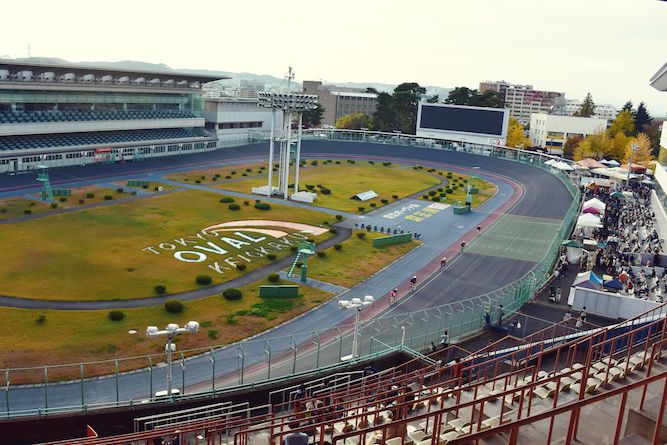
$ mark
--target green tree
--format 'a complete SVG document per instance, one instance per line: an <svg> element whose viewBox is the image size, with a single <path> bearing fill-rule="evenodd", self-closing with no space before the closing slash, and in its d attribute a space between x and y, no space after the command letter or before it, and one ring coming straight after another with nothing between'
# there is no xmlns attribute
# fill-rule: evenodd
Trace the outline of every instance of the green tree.
<svg viewBox="0 0 667 445"><path fill-rule="evenodd" d="M626 102L622 108L621 111L628 111L633 112L633 110L634 106L632 101L630 100Z"/></svg>
<svg viewBox="0 0 667 445"><path fill-rule="evenodd" d="M308 128L317 126L321 125L322 118L325 110L323 106L318 102L316 104L316 108L307 111L303 113L303 124L304 128Z"/></svg>
<svg viewBox="0 0 667 445"><path fill-rule="evenodd" d="M595 105L590 92L588 92L584 100L577 111L576 111L574 115L580 117L592 117L595 113Z"/></svg>
<svg viewBox="0 0 667 445"><path fill-rule="evenodd" d="M609 133L611 137L613 137L620 132L626 136L630 136L634 134L635 130L634 118L631 111L623 109L616 117L609 127Z"/></svg>
<svg viewBox="0 0 667 445"><path fill-rule="evenodd" d="M395 88L392 96L395 113L397 117L397 130L407 134L415 134L416 128L417 107L421 98L426 92L425 88L414 82L400 84Z"/></svg>
<svg viewBox="0 0 667 445"><path fill-rule="evenodd" d="M397 117L394 108L392 96L388 93L384 92L377 93L376 108L372 118L372 126L373 130L386 131L391 131L396 128Z"/></svg>
<svg viewBox="0 0 667 445"><path fill-rule="evenodd" d="M650 125L653 119L647 110L644 102L641 102L638 107L636 111L634 120L635 128L637 132L642 131L645 125Z"/></svg>
<svg viewBox="0 0 667 445"><path fill-rule="evenodd" d="M473 90L473 93L468 105L475 106L496 108L500 108L504 107L504 100L501 96L499 92L493 91L486 91L482 93L477 92L477 90Z"/></svg>
<svg viewBox="0 0 667 445"><path fill-rule="evenodd" d="M336 128L341 129L358 130L362 128L369 128L370 124L371 118L365 114L360 112L349 114L340 117L336 122Z"/></svg>
<svg viewBox="0 0 667 445"><path fill-rule="evenodd" d="M428 103L438 103L439 101L439 95L435 95L425 101Z"/></svg>
<svg viewBox="0 0 667 445"><path fill-rule="evenodd" d="M470 101L474 91L466 87L456 87L451 91L449 92L448 97L443 101L447 104L462 105L469 105Z"/></svg>

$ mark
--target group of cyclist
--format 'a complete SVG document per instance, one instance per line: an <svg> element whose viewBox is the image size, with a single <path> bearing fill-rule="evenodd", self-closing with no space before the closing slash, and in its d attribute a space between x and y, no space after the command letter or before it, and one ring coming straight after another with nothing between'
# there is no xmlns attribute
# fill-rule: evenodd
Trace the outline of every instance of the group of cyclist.
<svg viewBox="0 0 667 445"><path fill-rule="evenodd" d="M393 305L397 302L398 296L398 288L395 288L389 292L389 304ZM417 281L416 275L412 275L414 276L409 280L409 293L413 293L416 289ZM445 268L447 263L447 257L443 256L440 262L440 268L441 270ZM466 246L466 242L465 240L460 243L460 251L462 254ZM479 235L481 232L481 226L477 225L477 234Z"/></svg>

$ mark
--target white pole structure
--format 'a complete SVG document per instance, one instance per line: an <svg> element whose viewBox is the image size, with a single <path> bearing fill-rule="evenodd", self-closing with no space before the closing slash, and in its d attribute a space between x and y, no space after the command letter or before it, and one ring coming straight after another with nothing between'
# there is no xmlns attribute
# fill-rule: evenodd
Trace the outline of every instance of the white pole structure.
<svg viewBox="0 0 667 445"><path fill-rule="evenodd" d="M270 197L272 196L273 188L273 165L274 151L275 127L276 113L275 109L272 109L272 120L270 136L269 149L269 157L268 180L268 187L267 196Z"/></svg>
<svg viewBox="0 0 667 445"><path fill-rule="evenodd" d="M630 188L630 176L632 169L633 154L636 149L638 149L638 145L636 144L631 144L630 149L631 147L631 151L630 153L628 166L627 181L627 185L628 191Z"/></svg>
<svg viewBox="0 0 667 445"><path fill-rule="evenodd" d="M148 326L146 329L146 337L153 338L155 337L166 336L167 340L165 347L167 355L167 396L172 397L173 376L172 371L172 356L175 349L173 342L175 335L182 333L194 333L198 332L200 325L197 321L190 321L183 327L179 327L177 324L173 323L168 324L164 330L159 330L157 326Z"/></svg>
<svg viewBox="0 0 667 445"><path fill-rule="evenodd" d="M283 183L284 187L283 194L284 199L288 199L289 195L289 171L290 163L291 141L291 127L292 113L290 110L287 115L287 127L285 145L285 154L283 170L284 179Z"/></svg>
<svg viewBox="0 0 667 445"><path fill-rule="evenodd" d="M352 355L353 359L358 357L358 341L357 339L359 330L360 318L360 313L366 308L373 305L374 301L374 296L366 295L363 300L356 298L349 300L339 300L339 306L340 310L355 309L355 321L353 334Z"/></svg>
<svg viewBox="0 0 667 445"><path fill-rule="evenodd" d="M298 193L299 189L299 179L300 159L301 149L302 127L302 112L297 113L299 117L298 124L298 131L297 142L296 155L295 174L294 189L294 193Z"/></svg>

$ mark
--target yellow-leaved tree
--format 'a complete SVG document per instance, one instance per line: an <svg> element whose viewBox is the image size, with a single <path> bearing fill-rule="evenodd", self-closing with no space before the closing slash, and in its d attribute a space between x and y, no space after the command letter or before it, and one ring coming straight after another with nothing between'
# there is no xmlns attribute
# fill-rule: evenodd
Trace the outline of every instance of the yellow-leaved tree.
<svg viewBox="0 0 667 445"><path fill-rule="evenodd" d="M588 158L599 160L609 155L612 145L612 140L606 132L600 132L587 136L576 148L574 152L574 160L576 161Z"/></svg>
<svg viewBox="0 0 667 445"><path fill-rule="evenodd" d="M531 142L524 132L524 127L515 117L510 117L507 136L506 145L509 147L522 148L526 148L531 146Z"/></svg>
<svg viewBox="0 0 667 445"><path fill-rule="evenodd" d="M630 159L630 155L633 144L635 147L634 153L632 153L632 163L641 165L647 167L650 162L654 160L654 156L652 155L650 138L644 133L639 133L636 137L629 140L626 145L625 155L623 159L623 163L628 163Z"/></svg>

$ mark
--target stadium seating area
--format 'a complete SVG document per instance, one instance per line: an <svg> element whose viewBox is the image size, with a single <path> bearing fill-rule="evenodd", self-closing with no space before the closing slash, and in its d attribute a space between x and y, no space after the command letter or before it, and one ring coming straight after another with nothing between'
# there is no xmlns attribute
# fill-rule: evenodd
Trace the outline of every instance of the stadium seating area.
<svg viewBox="0 0 667 445"><path fill-rule="evenodd" d="M181 128L173 128L171 129L162 129L140 130L95 132L73 133L15 136L0 137L0 150L14 150L66 146L72 146L121 143L128 142L135 142L151 140L158 140L191 138L195 136L194 132L190 130Z"/></svg>
<svg viewBox="0 0 667 445"><path fill-rule="evenodd" d="M556 418L557 412L571 412L577 408L577 416L618 413L619 406L606 397L622 397L630 403L638 402L642 387L665 379L667 371L662 352L667 342L663 335L667 326L663 307L614 326L563 336L566 326L560 323L522 340L516 347L507 348L502 341L472 353L454 345L387 370L358 373L353 379L336 380L334 376L286 388L280 393L272 392L276 400L270 399L259 415L241 406L210 405L209 416L205 408L157 415L153 418L135 419L135 433L103 438L90 437L58 443L76 444L159 443L261 444L312 443L342 445L437 445L472 443L495 444L494 437L514 427L513 434L519 434L519 428L527 422L522 443L549 443L555 430L570 435L574 433L569 415ZM603 427L602 443L617 442L621 429L622 413L617 428ZM582 417L579 435L600 434L595 422ZM552 421L538 423L544 418ZM616 441L609 440L615 433ZM640 440L632 443L649 443Z"/></svg>
<svg viewBox="0 0 667 445"><path fill-rule="evenodd" d="M74 110L70 111L38 111L18 112L10 111L0 112L0 124L34 123L51 122L88 121L119 120L156 119L172 119L197 118L192 112L181 110L154 110L136 111L114 110Z"/></svg>

